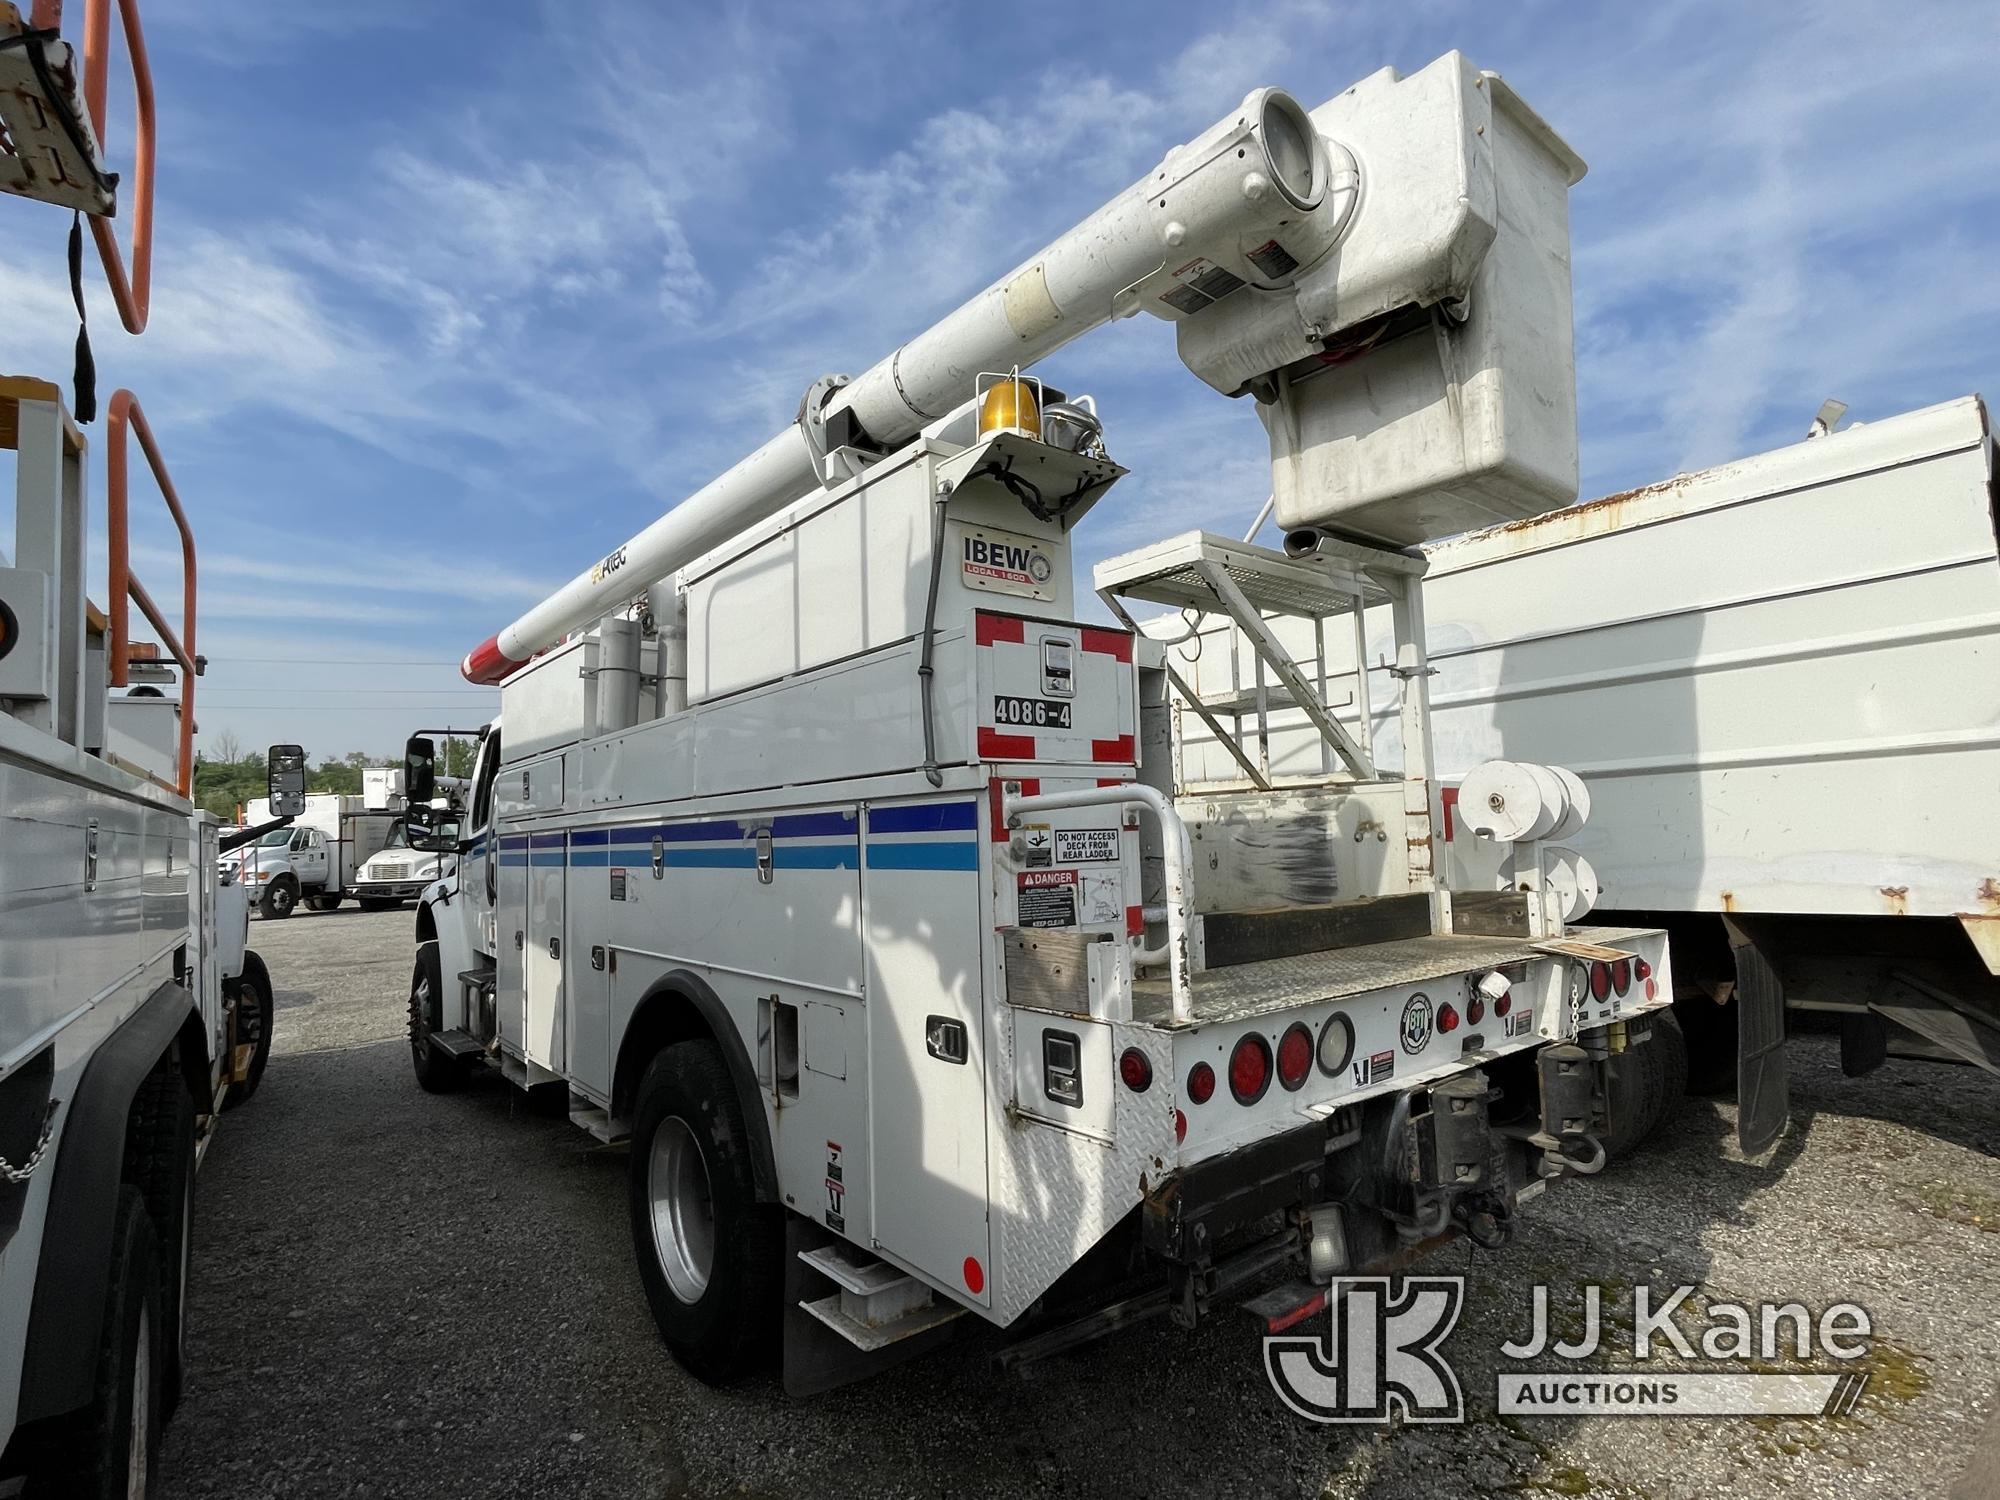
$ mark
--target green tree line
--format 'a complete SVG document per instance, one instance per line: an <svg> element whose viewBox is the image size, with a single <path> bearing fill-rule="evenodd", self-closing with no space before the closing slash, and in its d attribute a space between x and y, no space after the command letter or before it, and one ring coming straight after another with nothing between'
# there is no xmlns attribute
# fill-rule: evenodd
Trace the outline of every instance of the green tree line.
<svg viewBox="0 0 2000 1500"><path fill-rule="evenodd" d="M244 752L230 735L219 736L214 752L197 756L194 781L194 802L226 822L234 821L238 808L266 796L268 772L267 756L261 751ZM363 770L368 767L400 764L400 754L394 757L355 751L323 758L308 772L308 792L358 795L362 792ZM440 774L469 777L475 748L471 741L455 740L440 748Z"/></svg>

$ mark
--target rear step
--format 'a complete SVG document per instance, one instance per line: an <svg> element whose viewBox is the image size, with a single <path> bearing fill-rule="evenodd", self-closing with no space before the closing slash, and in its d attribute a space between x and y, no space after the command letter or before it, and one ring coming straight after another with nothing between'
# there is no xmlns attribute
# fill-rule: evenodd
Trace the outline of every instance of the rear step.
<svg viewBox="0 0 2000 1500"><path fill-rule="evenodd" d="M840 1288L836 1293L814 1301L801 1301L799 1306L862 1352L871 1352L940 1326L961 1315L964 1309L954 1304L939 1304L930 1288L902 1271L841 1241L799 1252L799 1260Z"/></svg>
<svg viewBox="0 0 2000 1500"><path fill-rule="evenodd" d="M627 1138L628 1132L614 1130L608 1111L596 1105L585 1096L573 1092L569 1094L568 1117L572 1125L585 1130L600 1142L608 1144Z"/></svg>

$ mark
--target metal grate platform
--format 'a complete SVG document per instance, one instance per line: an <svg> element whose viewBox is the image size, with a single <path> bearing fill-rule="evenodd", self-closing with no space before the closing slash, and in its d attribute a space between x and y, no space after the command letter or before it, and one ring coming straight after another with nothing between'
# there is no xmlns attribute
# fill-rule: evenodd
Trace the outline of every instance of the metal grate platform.
<svg viewBox="0 0 2000 1500"><path fill-rule="evenodd" d="M1531 944L1521 940L1457 935L1403 939L1200 971L1192 977L1193 1025L1224 1023L1340 998L1528 960L1541 956ZM1171 1025L1170 995L1165 979L1134 982L1134 1021L1159 1026Z"/></svg>
<svg viewBox="0 0 2000 1500"><path fill-rule="evenodd" d="M1174 608L1215 612L1218 597L1205 569L1217 568L1235 584L1249 604L1259 611L1320 619L1353 612L1358 597L1364 605L1389 601L1390 596L1378 583L1325 558L1299 559L1206 532L1189 532L1099 563L1093 573L1097 591Z"/></svg>

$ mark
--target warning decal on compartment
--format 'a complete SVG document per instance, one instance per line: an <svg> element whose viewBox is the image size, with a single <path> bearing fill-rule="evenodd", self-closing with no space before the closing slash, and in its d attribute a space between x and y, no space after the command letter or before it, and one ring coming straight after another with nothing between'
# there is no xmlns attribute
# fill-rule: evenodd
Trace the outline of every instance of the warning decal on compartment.
<svg viewBox="0 0 2000 1500"><path fill-rule="evenodd" d="M1055 561L1046 545L1036 538L987 527L978 527L959 523L962 579L967 587L1043 600L1054 600Z"/></svg>
<svg viewBox="0 0 2000 1500"><path fill-rule="evenodd" d="M1074 870L1043 869L1022 871L1017 876L1017 925L1024 928L1071 927L1077 925L1078 873Z"/></svg>
<svg viewBox="0 0 2000 1500"><path fill-rule="evenodd" d="M1120 840L1118 828L1102 829L1056 829L1054 862L1065 865L1114 862L1120 858Z"/></svg>
<svg viewBox="0 0 2000 1500"><path fill-rule="evenodd" d="M1356 1060L1352 1065L1353 1080L1356 1086L1367 1086L1385 1081L1393 1075L1396 1055L1392 1050L1372 1053L1369 1057Z"/></svg>

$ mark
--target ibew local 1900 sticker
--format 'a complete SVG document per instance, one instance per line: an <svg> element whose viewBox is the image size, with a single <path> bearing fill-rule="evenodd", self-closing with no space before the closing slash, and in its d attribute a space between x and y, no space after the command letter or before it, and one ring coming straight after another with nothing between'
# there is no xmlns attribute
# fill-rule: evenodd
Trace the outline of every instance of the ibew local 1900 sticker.
<svg viewBox="0 0 2000 1500"><path fill-rule="evenodd" d="M1400 1042L1404 1051L1412 1055L1420 1053L1431 1038L1433 1023L1433 1006L1426 995L1418 992L1407 1001L1403 1010L1400 1025Z"/></svg>
<svg viewBox="0 0 2000 1500"><path fill-rule="evenodd" d="M993 528L960 524L961 571L967 587L1045 600L1053 599L1054 560L1043 542L1036 538Z"/></svg>

